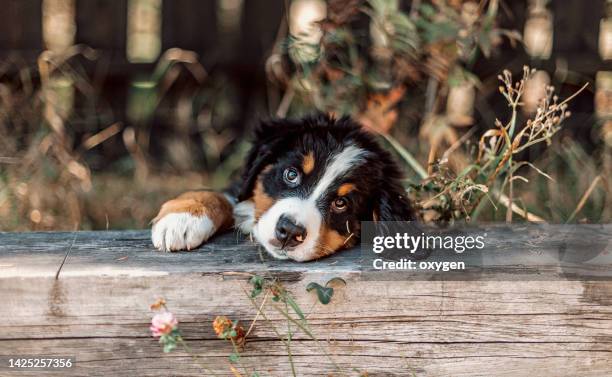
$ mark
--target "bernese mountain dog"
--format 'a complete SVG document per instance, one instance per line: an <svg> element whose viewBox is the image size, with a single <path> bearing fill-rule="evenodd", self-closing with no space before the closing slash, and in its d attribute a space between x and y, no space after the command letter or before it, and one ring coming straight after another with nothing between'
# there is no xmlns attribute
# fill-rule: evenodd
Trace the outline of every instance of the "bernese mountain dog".
<svg viewBox="0 0 612 377"><path fill-rule="evenodd" d="M163 251L192 250L208 240L213 235L235 227L246 234L251 234L274 258L301 261L314 260L355 245L359 241L361 221L402 221L413 220L414 214L401 182L401 170L390 154L379 145L371 134L363 130L361 126L347 117L336 119L323 114L298 120L277 120L262 122L255 132L254 143L246 159L241 179L224 193L205 191L188 192L163 204L153 223L152 240L155 247Z"/></svg>

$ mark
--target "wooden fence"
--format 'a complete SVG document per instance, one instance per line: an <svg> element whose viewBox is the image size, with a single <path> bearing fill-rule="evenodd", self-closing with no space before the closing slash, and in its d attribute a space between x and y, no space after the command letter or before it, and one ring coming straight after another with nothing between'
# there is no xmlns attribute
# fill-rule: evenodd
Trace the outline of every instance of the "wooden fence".
<svg viewBox="0 0 612 377"><path fill-rule="evenodd" d="M199 61L209 73L226 78L226 86L236 92L235 101L241 105L237 107L235 118L228 126L240 133L254 116L254 111L260 111L261 100L266 94L265 61L273 46L284 9L284 0L266 0L264 7L257 1L234 2L242 5L237 15L237 27L232 36L227 35L220 24L219 15L220 0L161 0L159 36L160 54L173 47L195 52ZM72 43L92 47L97 53L97 59L93 62L83 61L84 69L90 77L98 83L96 94L105 108L109 106L117 121L130 125L130 121L126 115L126 109L129 105L131 85L136 81L151 77L157 63L156 58L149 62L131 62L127 58L128 30L128 0L74 0L74 17L75 35ZM36 58L45 50L43 24L43 0L0 0L0 81L20 76L20 70L26 67L36 68ZM160 116L155 120L165 127L172 128L172 122ZM167 98L175 98L177 93L167 93ZM175 106L171 103L159 105L163 107ZM75 102L75 109L83 105Z"/></svg>
<svg viewBox="0 0 612 377"><path fill-rule="evenodd" d="M227 359L233 348L227 341L218 339L211 326L214 316L225 315L248 326L258 313L247 297L251 273L278 277L303 309L313 333L320 339L320 346L302 333L295 333L291 348L297 376L340 376L330 359L349 375L388 376L611 376L612 370L612 281L568 281L552 277L535 281L523 266L507 266L513 281L366 281L359 276L359 250L346 251L310 264L272 260L259 254L255 246L233 234L223 236L193 252L161 253L153 250L148 231L0 234L0 359L16 355L76 356L76 367L44 375L165 376L195 376L208 375L194 359L180 349L166 355L147 329L152 315L149 305L159 297L164 297L179 320L185 338L202 362L221 376L234 376ZM259 318L249 336L240 363L263 376L291 376L286 348L273 331L273 326L285 334L286 320L273 309L267 311L271 324ZM323 283L333 277L342 276L348 284L337 288L330 305L322 305L305 288L309 282ZM0 375L39 376L41 372L26 370L15 372L0 368ZM516 236L516 245L536 245L538 240ZM57 270L69 249L69 255L56 280ZM608 226L602 234L611 234Z"/></svg>
<svg viewBox="0 0 612 377"><path fill-rule="evenodd" d="M264 105L267 93L264 65L274 43L286 2L282 0L250 1L235 1L239 6L236 35L230 37L224 33L219 13L223 0L165 0L161 3L160 51L175 47L196 52L207 70L226 72L230 85L237 94L239 106L237 119L229 126L240 131L254 118L269 110L270 104ZM552 55L547 59L531 59L520 46L505 46L499 54L474 66L473 71L481 77L494 77L504 68L519 71L524 64L556 74L555 79L570 84L568 89L560 88L562 95L569 95L583 82L594 79L598 71L607 70L608 63L598 55L599 22L605 15L605 0L593 0L585 7L583 0L553 0L548 6L554 18ZM75 43L89 46L97 50L103 62L95 74L103 74L105 81L100 94L105 101L111 104L118 121L125 122L125 111L130 83L143 75L151 75L154 63L135 63L128 61L126 55L129 0L74 0ZM32 64L44 49L42 0L0 0L0 70L4 69L1 64L10 59ZM528 1L503 2L498 20L503 28L522 30L527 16ZM575 116L568 122L577 126L592 121L593 97L591 93L584 93L579 100L583 102L574 109ZM408 10L412 1L402 0L403 7Z"/></svg>

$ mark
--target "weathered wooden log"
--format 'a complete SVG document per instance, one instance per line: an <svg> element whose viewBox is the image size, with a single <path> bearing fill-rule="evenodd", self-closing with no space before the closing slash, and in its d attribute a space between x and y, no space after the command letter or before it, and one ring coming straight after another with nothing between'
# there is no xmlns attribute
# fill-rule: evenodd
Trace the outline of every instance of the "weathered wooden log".
<svg viewBox="0 0 612 377"><path fill-rule="evenodd" d="M558 280L560 271L550 266L547 279L533 280L534 267L500 264L499 271L514 275L513 279L470 281L369 281L360 277L360 250L350 250L309 264L272 260L251 243L234 233L218 237L193 252L161 253L152 249L148 231L103 232L0 234L0 356L76 356L76 367L59 371L13 370L0 367L0 376L79 375L129 376L210 375L193 359L180 349L166 355L147 329L153 313L148 306L162 296L179 319L184 338L205 364L219 376L234 376L227 359L233 348L227 341L218 339L211 326L216 315L225 315L248 326L258 313L247 296L251 273L278 277L304 310L313 333L320 339L321 347L303 333L296 331L291 346L297 376L340 376L330 358L348 375L389 376L612 376L612 282L605 280ZM266 311L271 323L259 318L242 354L240 363L263 376L291 376L291 369L286 348L275 333L273 327L285 334L287 325L283 316L271 309ZM345 278L347 286L338 288L329 305L321 305L305 288L310 281L322 284L336 275ZM534 247L533 235L521 237L519 233L512 235L515 247ZM609 237L609 225L594 232ZM57 271L69 249L69 254L56 280ZM490 232L509 232L503 227Z"/></svg>

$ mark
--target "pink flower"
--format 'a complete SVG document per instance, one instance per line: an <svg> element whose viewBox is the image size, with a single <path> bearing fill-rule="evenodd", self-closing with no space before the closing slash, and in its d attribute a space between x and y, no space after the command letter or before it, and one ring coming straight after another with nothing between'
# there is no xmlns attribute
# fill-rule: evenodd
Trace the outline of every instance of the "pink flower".
<svg viewBox="0 0 612 377"><path fill-rule="evenodd" d="M153 337L159 337L162 335L170 334L177 326L178 322L176 318L172 313L168 312L163 312L155 315L152 319L150 328Z"/></svg>

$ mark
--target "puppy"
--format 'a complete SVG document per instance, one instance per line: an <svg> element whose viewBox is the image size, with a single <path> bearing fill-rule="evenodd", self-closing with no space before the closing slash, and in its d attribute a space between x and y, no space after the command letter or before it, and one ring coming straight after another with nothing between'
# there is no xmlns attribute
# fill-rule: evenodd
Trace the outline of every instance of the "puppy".
<svg viewBox="0 0 612 377"><path fill-rule="evenodd" d="M299 120L276 120L262 123L256 131L253 146L246 159L241 180L225 193L207 192L189 192L165 203L153 221L152 240L155 247L163 251L190 250L199 246L213 235L235 227L247 234L251 234L274 258L307 261L320 258L356 244L360 237L360 221L400 221L413 220L414 214L401 183L401 171L388 152L357 124L347 117L337 120L328 116L320 115Z"/></svg>

